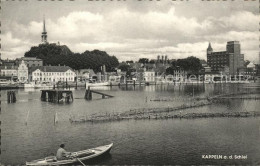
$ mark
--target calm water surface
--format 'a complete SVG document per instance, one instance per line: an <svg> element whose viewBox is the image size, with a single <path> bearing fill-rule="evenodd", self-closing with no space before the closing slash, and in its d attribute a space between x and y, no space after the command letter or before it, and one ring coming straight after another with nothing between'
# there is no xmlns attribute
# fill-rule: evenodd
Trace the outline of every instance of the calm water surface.
<svg viewBox="0 0 260 166"><path fill-rule="evenodd" d="M260 164L260 118L211 118L187 120L183 119L153 120L133 120L116 122L96 123L72 124L68 121L70 116L85 116L97 113L104 113L123 112L135 108L176 106L188 103L194 92L194 96L209 96L223 93L245 91L259 91L259 85L250 85L225 84L223 85L213 84L207 85L183 85L179 86L167 85L159 85L155 86L119 88L120 87L111 87L98 88L98 90L116 97L104 100L99 95L93 95L94 99L90 102L83 99L84 93L84 89L72 90L75 99L73 103L69 104L56 104L40 101L40 90L17 90L17 102L13 104L7 104L6 97L6 91L1 91L2 97L1 127L2 131L0 163L5 164L23 164L27 161L42 158L56 152L57 148L61 143L65 143L67 151L77 151L111 143L113 142L114 146L110 153L102 158L89 164L115 165L132 164L153 164L160 165L169 164L173 165L178 164L184 165L189 164ZM184 112L209 112L242 111L258 111L260 107L259 100L227 100L227 101L212 105L193 109L182 110ZM201 155L247 155L247 160L224 160L202 159ZM171 99L171 101L163 102L154 102L149 100L158 99ZM54 117L57 112L58 123L54 126ZM28 112L29 112L27 126L25 123Z"/></svg>

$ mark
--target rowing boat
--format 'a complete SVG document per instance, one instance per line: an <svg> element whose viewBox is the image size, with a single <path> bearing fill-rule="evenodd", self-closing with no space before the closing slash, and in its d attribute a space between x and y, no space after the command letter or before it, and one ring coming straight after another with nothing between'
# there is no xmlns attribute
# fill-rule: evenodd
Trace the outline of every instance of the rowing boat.
<svg viewBox="0 0 260 166"><path fill-rule="evenodd" d="M29 162L26 162L26 165L29 166L41 166L58 165L71 164L76 163L80 161L84 161L95 158L102 155L103 154L108 153L111 149L113 145L113 143L110 144L90 149L74 152L70 153L72 154L68 156L68 159L62 160L57 160L55 156L51 156Z"/></svg>

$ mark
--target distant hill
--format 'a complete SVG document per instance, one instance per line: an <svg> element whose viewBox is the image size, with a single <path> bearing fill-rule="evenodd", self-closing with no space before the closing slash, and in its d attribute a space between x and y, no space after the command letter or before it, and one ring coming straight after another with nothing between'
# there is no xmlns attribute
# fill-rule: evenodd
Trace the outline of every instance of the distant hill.
<svg viewBox="0 0 260 166"><path fill-rule="evenodd" d="M25 53L25 57L36 57L43 60L44 65L65 65L69 66L74 69L86 69L90 68L97 72L101 70L101 65L106 65L107 72L108 71L113 71L115 67L117 67L119 63L117 58L114 56L110 56L104 51L95 50L91 51L86 51L83 53L74 53L65 45L59 46L61 45L51 44L41 44L38 46L31 47L31 49L27 52Z"/></svg>

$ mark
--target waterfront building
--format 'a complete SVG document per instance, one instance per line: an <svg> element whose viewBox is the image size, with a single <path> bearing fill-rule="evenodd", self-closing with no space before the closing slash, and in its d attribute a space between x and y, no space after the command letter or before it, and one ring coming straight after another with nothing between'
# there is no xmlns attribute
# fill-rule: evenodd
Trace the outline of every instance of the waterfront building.
<svg viewBox="0 0 260 166"><path fill-rule="evenodd" d="M10 79L11 80L16 81L23 82L23 83L28 81L28 68L24 61L22 61L17 65L9 65L12 64L16 64L14 63L13 62L9 64L10 63L6 63L5 66L0 66L0 75L4 77L9 77Z"/></svg>
<svg viewBox="0 0 260 166"><path fill-rule="evenodd" d="M170 83L174 81L174 76L172 75L167 75L165 79L167 80L165 81Z"/></svg>
<svg viewBox="0 0 260 166"><path fill-rule="evenodd" d="M153 70L149 71L144 71L143 74L143 80L146 82L155 82L155 71L151 71Z"/></svg>
<svg viewBox="0 0 260 166"><path fill-rule="evenodd" d="M18 72L18 66L0 66L0 70L1 76L8 76L12 77L12 80L17 80Z"/></svg>
<svg viewBox="0 0 260 166"><path fill-rule="evenodd" d="M211 46L211 43L209 43L209 45L207 49L207 61L208 65L212 68L212 71L220 71L224 68L229 66L229 70L228 74L233 75L238 75L239 73L239 69L242 68L243 68L244 60L244 54L241 54L240 45L239 41L228 41L226 47L226 51L214 52Z"/></svg>
<svg viewBox="0 0 260 166"><path fill-rule="evenodd" d="M43 66L43 60L41 59L35 58L37 57L21 57L23 58L16 59L16 64L20 64L22 60L23 62L24 60L24 62L27 66L29 68L37 66Z"/></svg>
<svg viewBox="0 0 260 166"><path fill-rule="evenodd" d="M256 65L252 62L250 62L246 67L244 72L243 75L254 76L256 75L257 70Z"/></svg>
<svg viewBox="0 0 260 166"><path fill-rule="evenodd" d="M66 82L64 81L70 82L74 82L74 79L76 75L75 73L70 67L66 66L39 66L41 67L36 67L32 68L31 72L32 80L32 81L45 82L60 82L58 81Z"/></svg>
<svg viewBox="0 0 260 166"><path fill-rule="evenodd" d="M77 80L80 81L85 81L90 79L90 73L89 69L81 69L77 70ZM94 72L92 69L93 73L94 73Z"/></svg>
<svg viewBox="0 0 260 166"><path fill-rule="evenodd" d="M187 71L181 70L174 70L173 74L174 72L173 76L175 79L175 81L184 82L186 80L187 76Z"/></svg>
<svg viewBox="0 0 260 166"><path fill-rule="evenodd" d="M23 82L24 83L28 81L28 68L26 63L22 60L18 67L17 72L18 80L19 82Z"/></svg>

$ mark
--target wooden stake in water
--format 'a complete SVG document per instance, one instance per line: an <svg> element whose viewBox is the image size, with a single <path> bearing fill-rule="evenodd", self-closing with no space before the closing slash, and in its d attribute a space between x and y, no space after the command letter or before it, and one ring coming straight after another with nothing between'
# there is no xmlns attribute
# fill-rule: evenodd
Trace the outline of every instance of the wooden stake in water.
<svg viewBox="0 0 260 166"><path fill-rule="evenodd" d="M27 125L29 115L29 111L28 109L26 120L25 124Z"/></svg>
<svg viewBox="0 0 260 166"><path fill-rule="evenodd" d="M59 122L58 121L57 111L54 116L54 125Z"/></svg>

